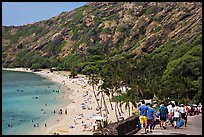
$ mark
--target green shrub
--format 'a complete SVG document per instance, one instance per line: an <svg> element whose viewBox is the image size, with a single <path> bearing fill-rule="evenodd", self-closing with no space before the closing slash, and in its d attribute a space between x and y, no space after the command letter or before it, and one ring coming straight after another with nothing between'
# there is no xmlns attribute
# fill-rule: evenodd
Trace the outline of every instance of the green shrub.
<svg viewBox="0 0 204 137"><path fill-rule="evenodd" d="M105 28L100 31L105 34L110 34L111 33L111 29L109 28Z"/></svg>
<svg viewBox="0 0 204 137"><path fill-rule="evenodd" d="M132 116L138 116L139 114L139 110L136 110L132 112Z"/></svg>
<svg viewBox="0 0 204 137"><path fill-rule="evenodd" d="M148 8L145 13L146 14L153 14L157 12L157 7L155 6L151 6L153 7Z"/></svg>
<svg viewBox="0 0 204 137"><path fill-rule="evenodd" d="M31 68L32 69L37 69L41 68L41 65L38 63L36 63L32 65Z"/></svg>
<svg viewBox="0 0 204 137"><path fill-rule="evenodd" d="M23 49L19 51L16 55L17 59L18 57L19 59L24 57L28 52L28 50L27 49Z"/></svg>
<svg viewBox="0 0 204 137"><path fill-rule="evenodd" d="M18 50L19 49L22 49L24 47L22 46L24 45L21 44L17 45Z"/></svg>
<svg viewBox="0 0 204 137"><path fill-rule="evenodd" d="M163 15L159 15L161 16L155 17L153 19L154 21L161 22L165 16L165 14Z"/></svg>
<svg viewBox="0 0 204 137"><path fill-rule="evenodd" d="M105 19L110 21L114 20L116 20L114 19L118 16L115 14L113 14L109 16Z"/></svg>
<svg viewBox="0 0 204 137"><path fill-rule="evenodd" d="M134 11L134 9L131 9L126 12L128 15L132 15Z"/></svg>
<svg viewBox="0 0 204 137"><path fill-rule="evenodd" d="M161 30L161 26L156 27L152 32L155 33L159 32Z"/></svg>
<svg viewBox="0 0 204 137"><path fill-rule="evenodd" d="M15 68L15 65L12 63L8 65L8 68Z"/></svg>
<svg viewBox="0 0 204 137"><path fill-rule="evenodd" d="M124 31L123 26L122 28L121 26L117 28L116 31L117 32L123 32Z"/></svg>

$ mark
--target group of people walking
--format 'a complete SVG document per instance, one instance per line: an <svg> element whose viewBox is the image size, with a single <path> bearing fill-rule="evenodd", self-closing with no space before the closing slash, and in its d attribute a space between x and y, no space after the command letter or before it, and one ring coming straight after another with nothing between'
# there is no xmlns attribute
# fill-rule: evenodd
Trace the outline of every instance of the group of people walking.
<svg viewBox="0 0 204 137"><path fill-rule="evenodd" d="M156 113L154 108L152 108L152 104L148 103L146 105L144 100L143 100L141 105L139 108L139 119L141 126L142 129L145 131L140 134L147 134L148 132L152 132L156 124L156 120L159 119L160 123L161 130L166 129L167 124L172 125L175 129L180 127L181 126L179 122L180 118L181 118L182 122L185 126L186 128L187 120L187 111L183 104L178 105L178 104L176 101L175 104L171 103L171 102L166 106L164 102L163 101L159 107L158 112L157 111Z"/></svg>

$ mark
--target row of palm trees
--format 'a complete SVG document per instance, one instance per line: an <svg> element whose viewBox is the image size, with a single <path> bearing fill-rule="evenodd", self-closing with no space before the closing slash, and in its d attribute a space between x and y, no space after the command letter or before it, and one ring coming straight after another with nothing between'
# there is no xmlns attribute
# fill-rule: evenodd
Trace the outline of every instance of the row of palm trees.
<svg viewBox="0 0 204 137"><path fill-rule="evenodd" d="M124 58L120 58L117 60L113 60L105 65L106 66L102 68L98 74L94 73L94 72L93 68L88 75L89 81L88 79L88 84L92 86L92 88L97 105L97 109L98 107L101 116L105 115L107 118L110 113L107 106L106 98L108 99L110 104L111 110L114 110L117 122L124 112L122 109L123 104L128 111L129 116L131 116L131 109L133 109L137 107L136 102L142 97L142 93L138 84L136 80L131 75L132 71L131 64ZM115 103L114 106L113 108L113 103ZM103 111L104 109L104 114L103 113L102 109Z"/></svg>

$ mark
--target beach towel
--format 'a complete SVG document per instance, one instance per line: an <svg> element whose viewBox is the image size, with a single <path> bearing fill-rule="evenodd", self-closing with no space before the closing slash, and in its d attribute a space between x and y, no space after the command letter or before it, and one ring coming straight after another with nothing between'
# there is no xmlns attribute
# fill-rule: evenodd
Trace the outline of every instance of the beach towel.
<svg viewBox="0 0 204 137"><path fill-rule="evenodd" d="M62 130L58 129L59 132L69 132L69 130Z"/></svg>
<svg viewBox="0 0 204 137"><path fill-rule="evenodd" d="M178 122L178 128L179 128L184 125L184 121L183 123L182 118L180 118Z"/></svg>

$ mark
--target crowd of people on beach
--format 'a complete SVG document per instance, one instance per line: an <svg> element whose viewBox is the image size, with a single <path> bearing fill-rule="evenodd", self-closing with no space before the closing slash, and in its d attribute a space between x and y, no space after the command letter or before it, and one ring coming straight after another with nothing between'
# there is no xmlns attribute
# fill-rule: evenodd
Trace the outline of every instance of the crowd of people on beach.
<svg viewBox="0 0 204 137"><path fill-rule="evenodd" d="M94 116L96 116L96 114L93 114L87 117L85 117L83 113L80 113L80 115L79 113L77 117L76 115L73 119L74 123L74 125L71 125L70 128L75 128L76 125L80 123L81 123L82 127L83 127L83 131L84 131L89 127L91 127L93 123L92 120L89 120ZM92 105L94 103L93 98L93 97L87 89L81 96L82 96L83 100L81 100L82 104L81 102L81 109L84 110L92 110L91 103ZM79 91L78 91L76 92L81 92Z"/></svg>
<svg viewBox="0 0 204 137"><path fill-rule="evenodd" d="M77 78L73 79L69 79L71 83L78 85L79 89L76 90L77 96L79 97L80 95L80 99L78 98L71 99L71 103L76 103L76 105L79 105L79 108L73 109L73 113L69 107L68 109L65 107L59 107L61 108L46 111L47 109L43 107L44 108L40 108L40 115L42 112L42 117L48 117L50 113L54 113L57 117L56 121L59 125L60 126L62 121L61 120L57 115L62 116L67 115L67 117L75 117L74 124L73 124L70 119L70 123L68 123L67 128L76 128L76 125L80 125L84 129L88 129L93 123L92 117L96 116L97 113L93 112L92 113L94 104L93 94L91 90L89 90L87 82L85 78ZM31 128L36 129L44 127L44 129L47 127L51 128L53 126L48 122L43 122L38 120L34 118L30 118L28 119L24 119L24 121L28 121L28 123L30 123ZM71 88L67 86L67 83L69 83L69 81L66 81L67 77L64 75L63 79L60 79L60 81L58 89L54 89L53 90L51 86L48 86L48 90L50 90L50 92L57 93L60 95L62 95L61 93L65 93L60 89L62 88L66 88L67 90L71 90ZM13 122L8 122L4 125L8 128L12 128L16 126L17 124L12 121ZM43 99L39 96L35 95L31 97L33 100L37 100L42 101L39 99ZM22 89L16 89L17 92L26 92ZM51 105L46 102L44 103L45 107ZM40 74L44 74L47 75L46 72L40 72ZM86 109L89 113L88 114L84 113ZM65 95L61 96L63 97L59 96L62 98L67 96ZM78 109L82 110L79 113ZM58 127L60 128L64 128L65 127ZM21 123L23 122L19 120ZM56 97L55 100L57 99Z"/></svg>
<svg viewBox="0 0 204 137"><path fill-rule="evenodd" d="M161 130L165 130L167 125L167 124L171 126L176 129L178 129L182 126L184 125L186 128L187 124L187 118L189 114L190 113L190 117L192 114L191 113L195 112L194 114L198 114L201 113L202 109L202 107L201 106L198 110L198 106L193 107L192 105L191 108L191 109L183 104L179 104L178 102L172 103L173 102L168 102L168 104L165 104L165 102L162 102L159 107L157 112L156 113L155 108L153 108L151 103L146 103L146 105L144 100L140 102L142 103L139 108L139 116L138 127L142 129L144 131L140 133L142 134L146 134L153 131L157 123L161 124L160 125Z"/></svg>

